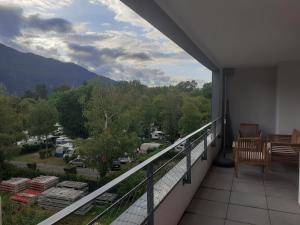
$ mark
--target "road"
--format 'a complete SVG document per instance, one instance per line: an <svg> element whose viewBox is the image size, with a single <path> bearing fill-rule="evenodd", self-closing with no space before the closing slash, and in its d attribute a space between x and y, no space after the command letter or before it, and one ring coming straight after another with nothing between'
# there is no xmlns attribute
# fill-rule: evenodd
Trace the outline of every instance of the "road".
<svg viewBox="0 0 300 225"><path fill-rule="evenodd" d="M47 164L39 163L37 165L37 169L44 173L48 174L52 174L63 175L65 174L64 170L64 166L51 165ZM98 171L93 169L87 168L77 168L77 175L83 176L91 179L96 180L99 175ZM27 163L18 161L9 161L9 163L18 167L23 168L27 168Z"/></svg>

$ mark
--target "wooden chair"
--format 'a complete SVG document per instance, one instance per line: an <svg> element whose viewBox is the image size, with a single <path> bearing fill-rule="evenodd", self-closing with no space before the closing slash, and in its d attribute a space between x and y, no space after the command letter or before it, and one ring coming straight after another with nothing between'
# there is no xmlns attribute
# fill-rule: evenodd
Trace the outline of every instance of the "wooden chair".
<svg viewBox="0 0 300 225"><path fill-rule="evenodd" d="M272 135L268 136L267 140L268 144L268 170L271 170L272 161L274 161L286 163L294 163L298 164L299 160L298 152L300 151L300 139L299 140L297 139L299 138L295 137L295 134L291 135L280 135L276 134L278 135ZM300 133L299 136L300 137Z"/></svg>
<svg viewBox="0 0 300 225"><path fill-rule="evenodd" d="M259 128L259 126L258 124L246 123L241 123L240 126L239 133L239 137L244 138L257 137L261 137L261 132Z"/></svg>
<svg viewBox="0 0 300 225"><path fill-rule="evenodd" d="M265 144L260 137L256 138L239 138L237 142L236 141L235 154L235 167L236 175L238 178L240 164L244 164L257 165L262 166L264 171L266 172L267 162L267 157Z"/></svg>

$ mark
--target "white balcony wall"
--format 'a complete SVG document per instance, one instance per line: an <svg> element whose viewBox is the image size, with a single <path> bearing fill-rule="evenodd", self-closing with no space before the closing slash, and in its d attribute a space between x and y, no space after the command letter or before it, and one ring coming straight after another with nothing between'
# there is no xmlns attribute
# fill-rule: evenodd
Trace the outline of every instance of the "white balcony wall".
<svg viewBox="0 0 300 225"><path fill-rule="evenodd" d="M287 134L292 132L292 129L296 128L300 130L300 62L286 62L278 64L277 73L277 102L276 129L277 133Z"/></svg>
<svg viewBox="0 0 300 225"><path fill-rule="evenodd" d="M234 135L236 137L240 123L258 123L260 126L264 134L276 133L281 134L291 134L294 128L300 129L300 62L285 62L272 67L238 68L234 70L233 74L227 75L226 90L226 97L229 101L230 116Z"/></svg>
<svg viewBox="0 0 300 225"><path fill-rule="evenodd" d="M276 70L272 67L268 68L247 68L235 69L234 73L227 76L226 86L227 92L226 100L227 98L229 101L229 110L234 136L237 135L240 123L258 123L264 133L275 133L276 113L276 75L275 77Z"/></svg>

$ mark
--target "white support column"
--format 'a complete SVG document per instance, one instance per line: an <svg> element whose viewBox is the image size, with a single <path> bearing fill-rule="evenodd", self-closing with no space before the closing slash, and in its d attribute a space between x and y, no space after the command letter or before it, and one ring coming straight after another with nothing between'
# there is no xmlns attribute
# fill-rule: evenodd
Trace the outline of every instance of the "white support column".
<svg viewBox="0 0 300 225"><path fill-rule="evenodd" d="M299 187L298 198L298 203L300 206L300 151L299 153L299 184L298 189Z"/></svg>
<svg viewBox="0 0 300 225"><path fill-rule="evenodd" d="M2 206L1 202L2 200L0 196L0 225L2 225Z"/></svg>

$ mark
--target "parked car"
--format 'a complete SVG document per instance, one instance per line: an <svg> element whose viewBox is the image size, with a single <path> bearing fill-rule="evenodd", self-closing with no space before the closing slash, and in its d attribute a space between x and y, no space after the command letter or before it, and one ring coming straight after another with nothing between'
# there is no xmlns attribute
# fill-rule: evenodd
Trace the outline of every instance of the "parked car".
<svg viewBox="0 0 300 225"><path fill-rule="evenodd" d="M117 171L121 169L121 165L119 160L114 160L112 163L111 171L112 170L113 171Z"/></svg>
<svg viewBox="0 0 300 225"><path fill-rule="evenodd" d="M67 149L63 155L63 158L69 157L69 158L73 157L74 153L75 153L75 149L74 148L70 148L68 149Z"/></svg>
<svg viewBox="0 0 300 225"><path fill-rule="evenodd" d="M185 150L186 141L185 141L181 143L174 148L175 150L175 152L181 152ZM181 139L176 140L178 141Z"/></svg>
<svg viewBox="0 0 300 225"><path fill-rule="evenodd" d="M164 133L164 132L156 130L151 133L151 138L154 140L159 140L163 139L165 134Z"/></svg>
<svg viewBox="0 0 300 225"><path fill-rule="evenodd" d="M70 161L69 164L72 165L79 167L86 168L85 159L78 157L77 158Z"/></svg>

